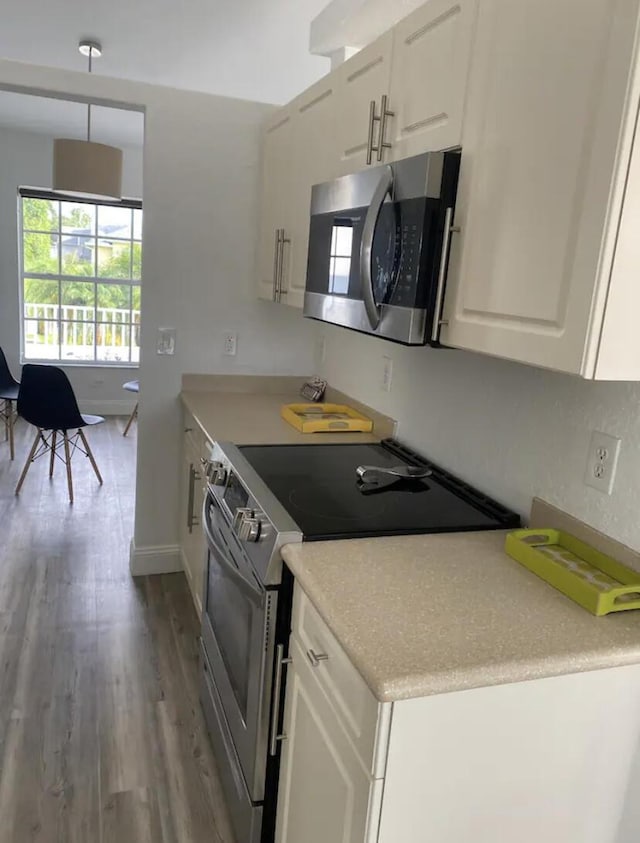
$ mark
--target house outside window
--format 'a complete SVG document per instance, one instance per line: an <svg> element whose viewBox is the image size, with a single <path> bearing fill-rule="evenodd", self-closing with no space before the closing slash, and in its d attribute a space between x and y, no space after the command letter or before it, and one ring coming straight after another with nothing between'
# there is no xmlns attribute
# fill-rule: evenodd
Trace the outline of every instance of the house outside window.
<svg viewBox="0 0 640 843"><path fill-rule="evenodd" d="M21 189L19 196L21 262L22 354L25 361L36 361L100 365L137 365L140 357L140 289L142 250L142 203L131 200L102 204L85 198L73 199L45 191Z"/></svg>

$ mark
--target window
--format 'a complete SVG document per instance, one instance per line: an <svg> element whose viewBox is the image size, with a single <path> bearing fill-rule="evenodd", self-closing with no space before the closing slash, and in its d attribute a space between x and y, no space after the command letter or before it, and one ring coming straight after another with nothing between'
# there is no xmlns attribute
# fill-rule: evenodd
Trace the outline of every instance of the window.
<svg viewBox="0 0 640 843"><path fill-rule="evenodd" d="M142 246L142 203L130 201L97 204L92 200L70 200L54 193L20 189L20 208L22 256L23 356L25 360L110 364L135 364L139 362L140 336L140 289Z"/></svg>

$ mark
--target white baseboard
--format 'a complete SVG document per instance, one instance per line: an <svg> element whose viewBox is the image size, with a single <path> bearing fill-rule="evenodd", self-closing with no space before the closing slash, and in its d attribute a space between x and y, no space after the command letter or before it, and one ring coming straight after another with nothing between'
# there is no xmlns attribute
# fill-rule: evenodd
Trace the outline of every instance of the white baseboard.
<svg viewBox="0 0 640 843"><path fill-rule="evenodd" d="M80 411L84 413L105 416L126 416L130 415L135 405L135 400L128 399L118 399L114 400L79 400Z"/></svg>
<svg viewBox="0 0 640 843"><path fill-rule="evenodd" d="M183 571L183 566L180 546L176 545L136 547L132 538L130 548L130 572L132 576L138 576L173 573Z"/></svg>

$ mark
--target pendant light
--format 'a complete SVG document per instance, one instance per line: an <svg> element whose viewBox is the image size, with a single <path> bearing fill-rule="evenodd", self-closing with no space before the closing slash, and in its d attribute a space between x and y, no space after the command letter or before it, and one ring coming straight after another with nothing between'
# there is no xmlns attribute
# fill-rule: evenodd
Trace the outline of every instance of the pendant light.
<svg viewBox="0 0 640 843"><path fill-rule="evenodd" d="M121 149L92 141L91 136L91 104L89 104L87 119L87 140L54 139L53 182L53 190L67 194L120 200L122 196L122 164L123 154ZM102 48L99 42L84 40L79 43L79 51L88 58L88 71L92 73L92 59L102 56Z"/></svg>

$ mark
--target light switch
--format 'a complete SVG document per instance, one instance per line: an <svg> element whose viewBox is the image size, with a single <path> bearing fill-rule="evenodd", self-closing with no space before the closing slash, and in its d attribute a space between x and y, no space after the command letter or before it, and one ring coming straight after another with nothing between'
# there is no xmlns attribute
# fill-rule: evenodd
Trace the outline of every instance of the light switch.
<svg viewBox="0 0 640 843"><path fill-rule="evenodd" d="M172 327L158 327L157 346L157 355L175 355L176 329Z"/></svg>

